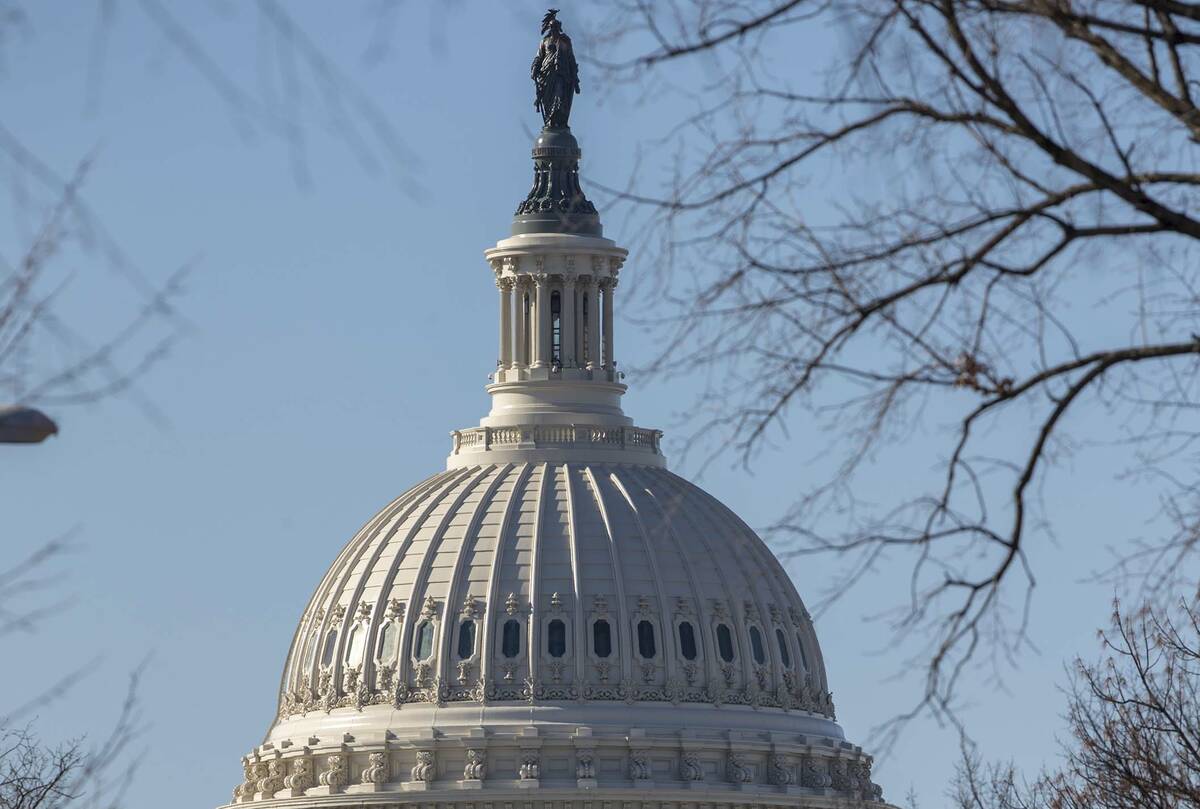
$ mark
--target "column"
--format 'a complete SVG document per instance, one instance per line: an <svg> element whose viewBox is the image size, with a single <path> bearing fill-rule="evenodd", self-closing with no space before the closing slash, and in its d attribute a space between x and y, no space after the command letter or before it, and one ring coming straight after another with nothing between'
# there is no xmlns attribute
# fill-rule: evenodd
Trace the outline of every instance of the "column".
<svg viewBox="0 0 1200 809"><path fill-rule="evenodd" d="M561 342L562 364L563 368L575 368L575 322L574 318L575 308L575 277L567 275L563 277L561 297Z"/></svg>
<svg viewBox="0 0 1200 809"><path fill-rule="evenodd" d="M518 277L514 283L516 294L515 308L516 312L516 327L512 336L515 341L515 349L511 369L518 370L527 365L528 357L525 336L527 329L528 313L525 298L529 282L523 277Z"/></svg>
<svg viewBox="0 0 1200 809"><path fill-rule="evenodd" d="M613 355L613 296L616 285L616 278L611 278L606 280L602 288L603 294L604 365L610 372L614 372L616 364Z"/></svg>
<svg viewBox="0 0 1200 809"><path fill-rule="evenodd" d="M511 323L512 305L512 278L501 278L496 281L500 291L499 344L499 369L507 369L512 363L513 332ZM498 375L496 382L501 381Z"/></svg>
<svg viewBox="0 0 1200 809"><path fill-rule="evenodd" d="M586 367L586 352L585 348L586 342L584 333L585 321L583 314L583 304L586 294L586 278L576 278L577 284L577 294L575 304L575 335L577 366L581 368Z"/></svg>
<svg viewBox="0 0 1200 809"><path fill-rule="evenodd" d="M529 368L543 368L549 366L550 342L550 305L548 285L548 275L544 273L539 273L534 276L535 288L535 299L533 315L534 328L532 332L532 362Z"/></svg>
<svg viewBox="0 0 1200 809"><path fill-rule="evenodd" d="M587 323L588 347L587 370L597 370L601 369L600 352L600 316L598 295L597 280L595 276L590 276L586 284L586 293L588 314Z"/></svg>

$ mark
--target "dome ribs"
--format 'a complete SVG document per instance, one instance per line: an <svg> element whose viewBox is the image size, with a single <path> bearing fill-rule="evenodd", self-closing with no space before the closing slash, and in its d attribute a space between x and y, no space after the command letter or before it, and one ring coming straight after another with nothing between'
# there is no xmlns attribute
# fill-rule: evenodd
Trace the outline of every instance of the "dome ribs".
<svg viewBox="0 0 1200 809"><path fill-rule="evenodd" d="M445 491L426 513L417 529L411 533L408 544L410 550L423 541L424 547L420 552L420 560L404 601L408 606L405 616L400 642L400 655L398 668L398 682L408 683L413 675L413 663L411 651L411 639L417 625L422 619L421 605L429 597L437 598L429 590L429 572L443 535L451 519L471 492L495 470L494 465L472 468L473 476L457 485L457 494L447 502ZM454 607L446 602L443 594L439 617L436 613L432 619L435 631L452 618L449 611ZM435 644L431 654L437 659L443 658L447 650L439 644ZM436 523L427 540L419 538L436 514ZM441 515L436 513L445 505ZM406 554L401 554L397 558L402 560Z"/></svg>
<svg viewBox="0 0 1200 809"><path fill-rule="evenodd" d="M586 679L586 671L585 666L587 658L583 645L587 640L586 635L585 616L583 611L582 586L582 573L578 542L578 527L575 500L575 486L573 482L573 468L569 463L562 466L566 489L567 519L566 529L568 534L573 584L573 625L572 636L574 655L574 680L581 696Z"/></svg>
<svg viewBox="0 0 1200 809"><path fill-rule="evenodd" d="M440 486L449 487L468 473L468 469L434 475L404 493L356 533L343 549L311 600L309 608L311 618L321 613L322 618L311 623L305 630L306 635L315 625L319 638L323 639L331 626L334 606L341 602L341 593L351 570L360 556L379 541L379 527L391 523L398 527L423 503L430 493ZM310 677L310 688L316 685L321 664L319 656L314 658L312 671L300 672L294 677L295 687L299 687L305 674ZM333 668L337 672L343 651L339 648ZM345 641L344 623L339 629L339 647Z"/></svg>
<svg viewBox="0 0 1200 809"><path fill-rule="evenodd" d="M531 616L527 624L527 670L530 680L536 679L538 654L541 642L539 621L535 618L540 613L542 598L542 585L540 573L540 545L544 516L545 492L549 481L551 466L545 462L539 465L540 476L537 484L531 542L530 580L529 584Z"/></svg>
<svg viewBox="0 0 1200 809"><path fill-rule="evenodd" d="M500 577L505 550L505 540L510 534L509 528L514 510L514 506L518 503L533 469L533 464L525 463L519 466L511 488L506 497L497 529L492 558L490 562L487 587L485 596L487 607L486 619L483 623L480 643L481 655L481 680L485 685L484 698L486 702L487 687L493 683L495 675L493 662L496 652L494 628L499 622L501 598Z"/></svg>
<svg viewBox="0 0 1200 809"><path fill-rule="evenodd" d="M627 683L632 681L632 650L630 641L628 605L617 549L617 541L604 497L592 467L584 467L583 476L593 493L608 543L613 581L617 606L617 652L621 666L621 682Z"/></svg>
<svg viewBox="0 0 1200 809"><path fill-rule="evenodd" d="M701 646L706 649L715 649L715 640L711 636L711 628L708 621L698 620L705 606L703 593L699 585L691 556L686 550L674 527L674 522L653 488L646 480L647 475L642 467L635 467L628 472L658 513L666 535L676 551L688 581L688 596L694 615L693 625L700 634ZM662 609L663 622L669 621L671 636L670 648L677 648L677 637L676 622L673 615L669 616L665 604ZM713 675L713 655L705 653L701 658L705 666L705 672L702 684L707 684Z"/></svg>
<svg viewBox="0 0 1200 809"><path fill-rule="evenodd" d="M660 638L660 650L654 661L650 661L657 667L661 662L664 667L663 683L670 683L675 681L675 655L670 652L674 647L673 638L666 633L666 621L670 603L663 588L664 580L654 547L642 516L627 487L622 481L615 470L610 469L608 478L623 498L629 509L638 530L638 535L642 541L649 564L657 606L654 612ZM627 628L632 633L633 629L632 622Z"/></svg>
<svg viewBox="0 0 1200 809"><path fill-rule="evenodd" d="M473 508L462 533L454 559L445 597L440 643L436 653L439 664L439 678L444 683L456 678L450 670L452 656L448 651L453 648L454 632L458 624L458 610L470 593L469 582L462 581L465 562L474 553L476 544L480 538L480 523L500 485L511 472L514 464L503 464L493 467L490 480ZM429 556L435 562L440 549L440 544L445 541L446 528L443 530L438 549ZM492 605L489 601L484 606L484 621L489 622ZM473 657L478 659L481 655L477 645Z"/></svg>

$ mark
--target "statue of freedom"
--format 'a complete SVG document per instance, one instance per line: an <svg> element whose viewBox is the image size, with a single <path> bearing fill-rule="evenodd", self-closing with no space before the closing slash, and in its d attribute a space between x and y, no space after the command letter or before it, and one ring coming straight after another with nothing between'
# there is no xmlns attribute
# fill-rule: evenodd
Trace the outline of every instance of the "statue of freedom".
<svg viewBox="0 0 1200 809"><path fill-rule="evenodd" d="M568 129L568 121L574 94L579 93L578 69L570 38L562 31L562 24L557 18L558 9L549 9L543 18L541 28L543 37L531 68L531 75L536 87L535 107L542 115L545 129Z"/></svg>

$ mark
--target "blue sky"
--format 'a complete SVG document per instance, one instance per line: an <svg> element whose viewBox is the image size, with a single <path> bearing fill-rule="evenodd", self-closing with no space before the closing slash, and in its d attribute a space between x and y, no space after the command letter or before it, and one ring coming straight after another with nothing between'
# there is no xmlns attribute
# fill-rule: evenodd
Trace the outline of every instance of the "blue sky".
<svg viewBox="0 0 1200 809"><path fill-rule="evenodd" d="M40 447L0 449L0 564L51 538L71 532L78 548L56 567L56 587L75 603L35 635L19 637L4 649L0 691L10 701L85 663L91 675L37 718L50 740L104 729L113 719L128 671L149 657L143 688L144 758L127 806L140 809L171 799L202 808L224 803L240 777L239 757L260 740L272 717L280 671L296 620L312 588L345 540L384 503L443 466L450 429L474 424L488 407L483 388L495 358L495 290L481 251L506 235L511 212L528 188L530 134L537 124L527 73L542 7L528 3L399 4L393 16L372 13L380 4L288 3L289 10L329 58L388 117L402 142L390 150L373 143L368 160L347 145L346 121L333 118L310 76L286 105L303 116L303 159L277 133L271 106L287 92L264 78L281 59L249 4L213 1L171 10L262 113L240 113L155 27L143 4L117 3L102 57L95 55L97 4L32 3L30 20L3 43L3 126L63 177L93 156L82 194L129 257L154 281L191 264L181 305L187 332L166 361L140 382L137 394L55 411L63 433ZM1033 549L1039 572L1029 650L1002 684L973 680L964 714L985 754L1035 768L1053 759L1061 725L1063 662L1076 653L1093 656L1112 592L1080 580L1112 537L1143 532L1148 511L1127 507L1104 465L1078 462L1043 493L1066 520L1057 542ZM907 579L898 562L817 623L842 724L856 741L911 700L920 678L893 677L900 663L883 627L864 618L891 606ZM640 147L671 124L678 109L627 91L594 92L585 75L572 123L585 151L585 174L612 186L625 182ZM821 466L803 413L794 415L793 440L763 454L748 474L728 458L708 468L700 482L757 527L768 524ZM70 249L55 260L66 280L58 311L81 334L100 334L133 312L138 298L94 253ZM916 722L877 775L893 801L913 787L925 806L940 806L957 754L957 737L930 721ZM638 379L625 401L639 425L688 427L689 385ZM0 203L0 249L9 262L19 256L31 224L16 190ZM626 323L618 335L618 358L632 366L654 354L656 334ZM891 456L880 459L866 480L882 492L927 473ZM803 596L827 582L829 560L810 558L789 567ZM619 241L630 211L605 211L606 234ZM809 30L809 53L828 47L829 31ZM592 8L565 3L565 25ZM5 180L18 189L21 173L5 162ZM645 272L634 255L625 274Z"/></svg>

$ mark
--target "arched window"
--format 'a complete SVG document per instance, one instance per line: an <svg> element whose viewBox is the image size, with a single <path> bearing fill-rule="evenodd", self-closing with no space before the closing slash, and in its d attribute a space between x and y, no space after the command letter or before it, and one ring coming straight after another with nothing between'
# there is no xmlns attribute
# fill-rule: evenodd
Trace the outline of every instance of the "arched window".
<svg viewBox="0 0 1200 809"><path fill-rule="evenodd" d="M474 652L475 638L475 621L468 619L461 622L459 626L458 642L457 651L459 659L467 659L471 658Z"/></svg>
<svg viewBox="0 0 1200 809"><path fill-rule="evenodd" d="M688 660L695 660L697 656L697 647L694 629L692 623L684 621L680 623L678 627L680 650L683 657Z"/></svg>
<svg viewBox="0 0 1200 809"><path fill-rule="evenodd" d="M562 302L560 292L556 290L551 293L551 362L561 366L562 358Z"/></svg>
<svg viewBox="0 0 1200 809"><path fill-rule="evenodd" d="M641 620L637 627L639 655L644 659L651 659L655 657L656 653L656 649L655 634L653 624L647 620Z"/></svg>
<svg viewBox="0 0 1200 809"><path fill-rule="evenodd" d="M430 621L422 621L418 626L413 640L412 655L416 660L424 660L431 656L432 652L433 638L433 627Z"/></svg>
<svg viewBox="0 0 1200 809"><path fill-rule="evenodd" d="M388 622L383 627L380 633L377 650L377 659L385 663L392 661L395 657L397 641L399 633L399 628L395 622Z"/></svg>
<svg viewBox="0 0 1200 809"><path fill-rule="evenodd" d="M559 658L563 657L566 651L566 630L565 623L559 619L555 619L549 622L547 629L547 651L551 657Z"/></svg>
<svg viewBox="0 0 1200 809"><path fill-rule="evenodd" d="M330 629L326 636L324 648L322 655L322 665L326 666L330 666L333 662L336 649L337 633L337 629Z"/></svg>
<svg viewBox="0 0 1200 809"><path fill-rule="evenodd" d="M606 658L610 656L612 652L612 647L611 626L607 620L599 619L593 625L593 646L594 654L600 658Z"/></svg>
<svg viewBox="0 0 1200 809"><path fill-rule="evenodd" d="M357 624L352 627L347 645L345 661L348 665L353 666L357 665L362 662L363 654L366 643L366 627L360 624Z"/></svg>
<svg viewBox="0 0 1200 809"><path fill-rule="evenodd" d="M805 672L809 672L809 664L805 653L803 640L799 632L797 634L797 646L801 664Z"/></svg>
<svg viewBox="0 0 1200 809"><path fill-rule="evenodd" d="M761 633L757 626L750 626L749 633L751 644L752 654L755 662L760 665L765 664L766 660L765 650Z"/></svg>
<svg viewBox="0 0 1200 809"><path fill-rule="evenodd" d="M734 658L734 650L731 632L728 626L724 624L720 624L717 628L717 633L718 651L721 658L724 662L732 662Z"/></svg>
<svg viewBox="0 0 1200 809"><path fill-rule="evenodd" d="M310 673L316 658L317 653L320 643L319 636L320 634L318 629L313 629L308 638L306 652L305 652L302 675Z"/></svg>
<svg viewBox="0 0 1200 809"><path fill-rule="evenodd" d="M504 623L502 634L502 653L505 658L514 658L518 656L520 649L520 624L518 620L514 619L509 619Z"/></svg>
<svg viewBox="0 0 1200 809"><path fill-rule="evenodd" d="M784 667L790 669L791 665L790 653L788 649L786 637L782 629L776 628L775 633L779 650L781 662Z"/></svg>

